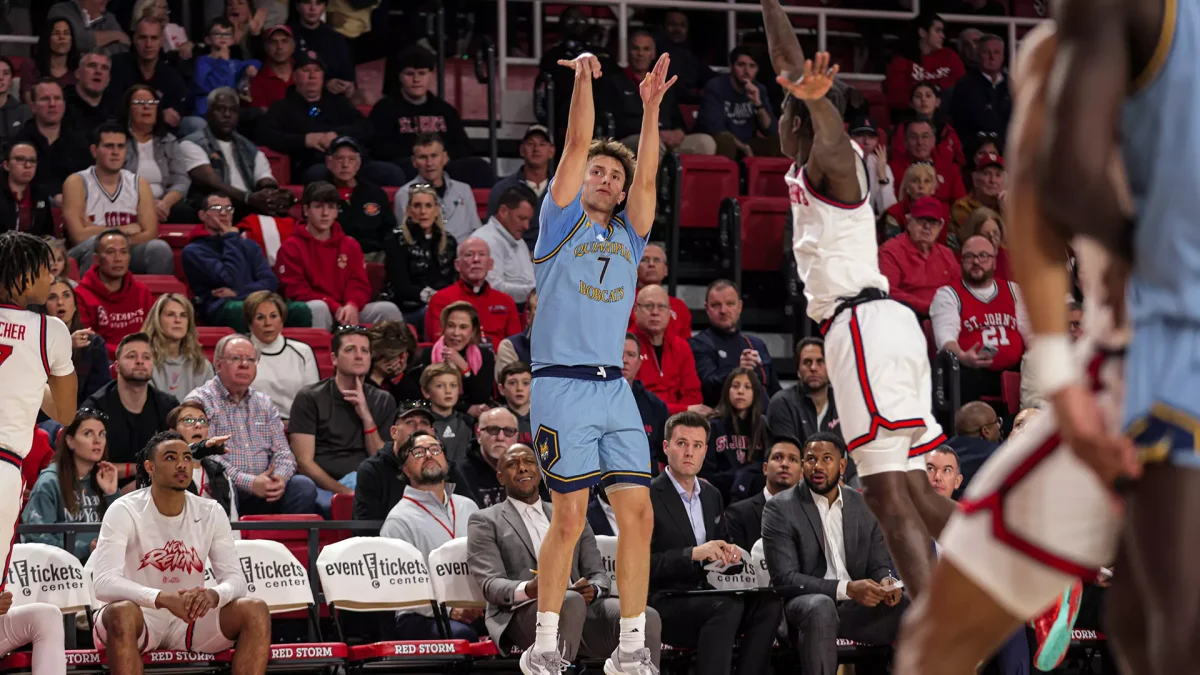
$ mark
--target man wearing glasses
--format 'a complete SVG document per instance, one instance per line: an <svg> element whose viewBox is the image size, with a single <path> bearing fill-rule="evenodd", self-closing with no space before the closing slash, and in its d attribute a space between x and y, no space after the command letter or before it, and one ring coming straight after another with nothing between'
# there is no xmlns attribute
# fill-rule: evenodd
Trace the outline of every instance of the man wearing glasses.
<svg viewBox="0 0 1200 675"><path fill-rule="evenodd" d="M448 466L443 447L436 437L425 431L414 432L398 453L404 475L409 481L401 499L389 513L380 533L383 537L400 539L414 545L426 559L430 552L455 538L467 536L469 517L478 511L476 503L468 497L452 493L453 486L446 483ZM430 608L426 607L396 613L396 640L425 640L441 638ZM451 639L477 640L478 632L468 624L482 618L482 609L454 609L450 616Z"/></svg>
<svg viewBox="0 0 1200 675"><path fill-rule="evenodd" d="M28 141L15 141L9 145L4 157L3 170L0 174L0 231L16 230L40 236L51 236L55 230L51 211L53 204L51 197L40 188L34 181L38 164L38 152L33 143Z"/></svg>
<svg viewBox="0 0 1200 675"><path fill-rule="evenodd" d="M920 197L912 203L906 222L906 230L880 246L878 259L880 271L888 281L889 297L908 306L922 318L929 315L930 304L937 289L952 282L958 274L958 264L952 251L937 240L946 220L946 209L943 203L933 196Z"/></svg>
<svg viewBox="0 0 1200 675"><path fill-rule="evenodd" d="M701 387L691 346L684 340L668 332L671 316L671 307L667 293L660 285L654 284L643 287L638 293L634 311L636 322L636 334L641 348L641 364L636 378L645 385L646 390L657 395L665 403L671 415L687 410L707 415L712 410L704 405Z"/></svg>
<svg viewBox="0 0 1200 675"><path fill-rule="evenodd" d="M1030 329L1018 286L1015 282L995 279L996 251L989 239L982 236L971 236L962 243L961 278L937 290L929 309L937 349L952 352L959 360L962 401L975 401L985 396L1000 397L1003 370L1019 370Z"/></svg>
<svg viewBox="0 0 1200 675"><path fill-rule="evenodd" d="M472 441L465 458L456 463L462 476L471 489L480 508L486 508L504 501L506 495L505 486L499 481L500 462L508 448L518 442L519 427L515 415L505 407L488 409L480 416L476 429L476 439Z"/></svg>

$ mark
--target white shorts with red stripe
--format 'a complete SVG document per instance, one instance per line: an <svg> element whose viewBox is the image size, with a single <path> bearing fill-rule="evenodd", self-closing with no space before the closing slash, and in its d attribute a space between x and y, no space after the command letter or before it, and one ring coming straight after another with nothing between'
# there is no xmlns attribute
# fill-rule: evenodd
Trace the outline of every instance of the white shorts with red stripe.
<svg viewBox="0 0 1200 675"><path fill-rule="evenodd" d="M0 553L4 561L4 569L8 569L12 551L12 544L16 543L15 530L20 519L24 486L23 477L20 470L21 458L4 448L0 448L0 548ZM0 581L0 591L4 590L6 579Z"/></svg>
<svg viewBox="0 0 1200 675"><path fill-rule="evenodd" d="M1055 415L1049 408L1033 419L1020 436L1004 444L986 463L970 483L957 513L951 518L939 542L945 557L1014 617L1025 621L1041 613L1077 578L1095 582L1100 567L1111 564L1115 556L1122 509L1117 496L1059 439ZM1091 373L1098 376L1103 370L1108 376L1097 381L1119 378L1121 358L1104 357L1092 361ZM1119 425L1119 408L1114 405L1117 396L1108 388L1098 393L1111 425Z"/></svg>
<svg viewBox="0 0 1200 675"><path fill-rule="evenodd" d="M825 358L843 434L861 476L888 472L925 470L923 455L946 440L941 428L932 415L931 375L925 336L911 309L891 299L880 299L856 305L838 312L825 332Z"/></svg>
<svg viewBox="0 0 1200 675"><path fill-rule="evenodd" d="M141 653L156 650L181 650L193 652L214 653L234 647L235 641L226 637L220 630L219 619L220 610L215 608L210 610L200 619L190 624L176 617L168 609L152 609L142 608L144 626L138 646ZM93 634L96 645L107 647L105 626L103 620L104 607L95 615Z"/></svg>

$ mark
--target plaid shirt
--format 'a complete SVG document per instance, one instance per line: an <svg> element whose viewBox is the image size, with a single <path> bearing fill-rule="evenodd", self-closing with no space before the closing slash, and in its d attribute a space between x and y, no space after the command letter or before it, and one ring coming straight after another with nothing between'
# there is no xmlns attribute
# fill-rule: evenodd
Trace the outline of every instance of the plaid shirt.
<svg viewBox="0 0 1200 675"><path fill-rule="evenodd" d="M187 398L199 399L204 405L210 421L210 434L214 436L229 435L226 455L213 457L224 466L233 483L243 492L250 492L254 477L264 472L269 466L273 466L274 475L286 481L296 472L295 460L286 438L282 421L277 408L266 394L249 389L240 402L236 402L217 376L194 390Z"/></svg>

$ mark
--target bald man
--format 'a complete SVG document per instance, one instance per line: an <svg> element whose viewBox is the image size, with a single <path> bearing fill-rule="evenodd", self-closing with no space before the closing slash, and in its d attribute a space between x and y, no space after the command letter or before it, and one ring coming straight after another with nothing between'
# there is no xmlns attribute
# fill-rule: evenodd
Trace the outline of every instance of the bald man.
<svg viewBox="0 0 1200 675"><path fill-rule="evenodd" d="M482 340L486 340L494 352L506 337L520 333L523 329L513 296L491 287L486 278L495 266L488 243L479 237L471 236L459 242L455 264L459 277L456 282L438 291L429 300L424 320L425 340L437 340L442 334L441 311L453 302L462 301L470 303L475 309L479 317Z"/></svg>
<svg viewBox="0 0 1200 675"><path fill-rule="evenodd" d="M963 480L962 485L964 489L981 466L1000 445L1002 421L990 405L981 401L973 401L962 406L955 415L955 435L946 443L958 453Z"/></svg>
<svg viewBox="0 0 1200 675"><path fill-rule="evenodd" d="M701 385L696 369L693 352L687 341L668 332L671 316L671 307L668 295L661 285L651 284L642 288L637 294L634 312L637 336L641 349L641 365L636 378L649 390L665 402L671 415L688 409L706 415L712 410L703 404Z"/></svg>

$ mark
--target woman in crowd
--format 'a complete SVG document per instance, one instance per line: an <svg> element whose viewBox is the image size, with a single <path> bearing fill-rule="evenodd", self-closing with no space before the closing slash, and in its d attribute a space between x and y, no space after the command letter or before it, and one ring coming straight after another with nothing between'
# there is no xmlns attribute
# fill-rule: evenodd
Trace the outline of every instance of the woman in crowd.
<svg viewBox="0 0 1200 675"><path fill-rule="evenodd" d="M387 235L385 241L387 271L391 297L404 313L406 321L421 330L424 324L425 307L435 292L453 283L457 276L454 266L458 244L453 236L446 233L436 191L431 186L418 184L410 187L405 221L397 230Z"/></svg>
<svg viewBox="0 0 1200 675"><path fill-rule="evenodd" d="M408 365L414 362L417 350L417 342L409 326L396 321L382 321L374 324L369 330L372 365L366 381L391 394L399 403L422 398L419 381L408 373Z"/></svg>
<svg viewBox="0 0 1200 675"><path fill-rule="evenodd" d="M448 362L463 374L463 383L458 408L477 418L490 407L495 379L495 356L490 348L480 345L481 335L480 320L474 307L469 302L459 301L450 304L442 310L440 319L444 328L442 336L432 346L422 350L417 363L405 377L419 380L421 371L432 363Z"/></svg>
<svg viewBox="0 0 1200 675"><path fill-rule="evenodd" d="M727 504L751 496L763 487L762 461L767 442L767 433L764 413L766 408L764 387L756 369L737 367L725 379L720 400L710 420L709 446L700 475L720 490Z"/></svg>
<svg viewBox="0 0 1200 675"><path fill-rule="evenodd" d="M16 72L11 60L4 56L0 56L0 147L6 147L9 140L15 137L22 129L26 121L32 118L32 113L29 107L21 101L21 97L11 88Z"/></svg>
<svg viewBox="0 0 1200 675"><path fill-rule="evenodd" d="M200 496L213 499L219 503L233 522L237 521L236 491L231 489L231 485L223 465L211 456L224 453L224 442L228 440L228 436L210 437L208 416L202 402L190 398L171 411L166 419L168 427L181 434L186 442L190 445L193 453L193 482L191 489ZM236 531L233 536L239 537Z"/></svg>
<svg viewBox="0 0 1200 675"><path fill-rule="evenodd" d="M933 166L928 164L918 163L909 166L904 175L900 187L901 191L899 201L887 210L882 219L882 236L881 243L905 231L907 216L912 202L923 196L933 196L937 188L937 173ZM945 228L941 236L945 238Z"/></svg>
<svg viewBox="0 0 1200 675"><path fill-rule="evenodd" d="M151 382L156 389L181 399L197 387L209 381L215 375L213 365L206 360L199 341L192 304L179 294L169 293L159 297L152 307L142 329L149 337L155 365Z"/></svg>
<svg viewBox="0 0 1200 675"><path fill-rule="evenodd" d="M65 91L74 86L77 81L76 72L80 56L75 47L75 39L70 23L64 18L56 18L48 21L36 44L34 58L26 61L26 67L21 70L21 95L27 104L29 100L29 93L36 82L44 77L50 77L56 80Z"/></svg>
<svg viewBox="0 0 1200 675"><path fill-rule="evenodd" d="M53 280L47 299L46 308L47 315L59 318L68 328L72 336L73 363L77 377L78 403L81 403L105 385L111 381L110 362L107 353L105 340L89 328L84 327L77 311L72 285L66 278L59 276Z"/></svg>
<svg viewBox="0 0 1200 675"><path fill-rule="evenodd" d="M73 420L59 436L54 458L50 465L40 473L20 518L23 524L84 523L97 523L101 521L107 508L120 496L117 483L117 469L107 461L106 427L107 417L104 413L90 409L80 409ZM79 532L75 536L74 555L82 561L86 560L95 546L96 532ZM28 534L23 536L26 543L41 543L62 548L64 544L62 534Z"/></svg>
<svg viewBox="0 0 1200 675"><path fill-rule="evenodd" d="M145 83L131 86L125 94L119 116L120 123L129 130L125 168L149 182L154 198L156 212L161 223L181 223L198 222L197 213L184 201L190 186L189 177L178 149L178 139L166 129L159 113L159 99L154 89Z"/></svg>
<svg viewBox="0 0 1200 675"><path fill-rule="evenodd" d="M241 56L234 55L231 51L231 58L246 59L252 58L251 41L260 35L265 23L267 15L267 9L253 10L248 0L226 0L225 18L233 25L233 41L235 46L241 50Z"/></svg>
<svg viewBox="0 0 1200 675"><path fill-rule="evenodd" d="M302 342L284 337L282 331L288 316L287 303L279 294L267 291L256 291L248 296L243 305L244 317L251 334L251 340L259 355L256 378L252 385L255 389L268 395L285 421L290 417L290 409L296 393L300 388L316 383L320 379L315 356L311 347Z"/></svg>
<svg viewBox="0 0 1200 675"><path fill-rule="evenodd" d="M964 238L977 235L983 236L991 241L996 250L997 254L995 265L995 277L999 279L1012 280L1004 237L1004 220L998 212L986 207L981 207L974 210L964 223L962 230Z"/></svg>
<svg viewBox="0 0 1200 675"><path fill-rule="evenodd" d="M946 116L941 109L941 101L937 87L927 82L923 82L913 86L910 98L911 110L904 120L893 126L890 153L896 157L906 157L905 135L908 121L914 119L926 119L932 121L937 141L933 153L934 163L952 163L960 169L965 165L965 158L962 143L957 133L949 124Z"/></svg>
<svg viewBox="0 0 1200 675"><path fill-rule="evenodd" d="M178 24L170 22L170 11L167 0L136 0L131 17L130 26L135 25L142 17L148 17L163 25L162 49L166 52L178 52L180 60L191 60L194 45L189 38L185 28Z"/></svg>

